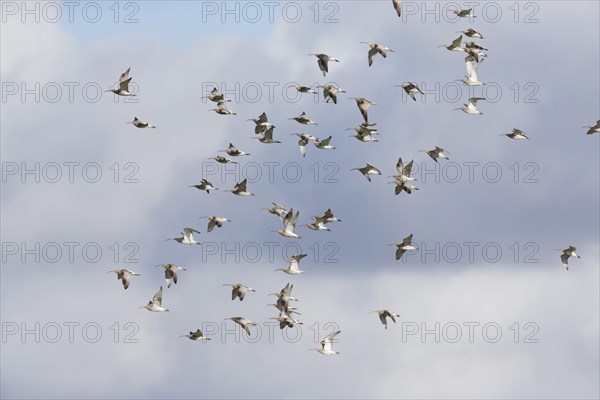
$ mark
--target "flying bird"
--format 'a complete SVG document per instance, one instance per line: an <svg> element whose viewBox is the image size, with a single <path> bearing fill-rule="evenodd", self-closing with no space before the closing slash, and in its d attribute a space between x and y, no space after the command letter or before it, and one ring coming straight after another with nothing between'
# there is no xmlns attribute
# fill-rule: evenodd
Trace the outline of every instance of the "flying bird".
<svg viewBox="0 0 600 400"><path fill-rule="evenodd" d="M300 238L300 236L294 232L297 222L299 215L299 210L295 215L292 207L284 217L282 221L285 229L274 231L285 237L296 238Z"/></svg>
<svg viewBox="0 0 600 400"><path fill-rule="evenodd" d="M483 115L476 107L479 100L486 100L485 98L477 97L472 97L468 99L468 104L464 104L464 106L460 108L455 108L455 110L461 110L466 113L468 114Z"/></svg>
<svg viewBox="0 0 600 400"><path fill-rule="evenodd" d="M232 289L231 300L235 300L237 297L241 301L243 301L245 297L247 292L257 292L252 288L240 283L235 283L237 284L224 284L221 286L228 286L232 287Z"/></svg>
<svg viewBox="0 0 600 400"><path fill-rule="evenodd" d="M529 139L524 132L518 129L514 128L511 133L502 134L499 136L506 136L510 138L511 139L518 140Z"/></svg>
<svg viewBox="0 0 600 400"><path fill-rule="evenodd" d="M221 156L217 155L219 156L216 156L208 158L208 159L212 159L219 163L225 164L230 163L234 163L234 164L238 163L236 162L231 159Z"/></svg>
<svg viewBox="0 0 600 400"><path fill-rule="evenodd" d="M582 258L577 254L576 253L576 247L570 245L567 249L563 249L560 257L563 265L566 269L567 270L569 270L568 261L569 257L573 256L571 257Z"/></svg>
<svg viewBox="0 0 600 400"><path fill-rule="evenodd" d="M133 124L135 127L140 128L156 128L156 126L150 124L145 122L140 121L137 117L134 117L134 120L126 123L127 124Z"/></svg>
<svg viewBox="0 0 600 400"><path fill-rule="evenodd" d="M485 84L480 82L479 83L477 73L480 62L472 55L470 54L465 57L465 64L467 72L466 76L461 81L465 84L469 86L478 86Z"/></svg>
<svg viewBox="0 0 600 400"><path fill-rule="evenodd" d="M381 310L371 311L371 313L377 313L380 320L386 330L388 327L387 322L387 318L390 318L395 324L396 322L395 317L400 318L400 315L394 312L389 311L384 309L383 309Z"/></svg>
<svg viewBox="0 0 600 400"><path fill-rule="evenodd" d="M396 165L397 175L392 176L396 181L405 182L416 180L410 176L412 171L414 160L412 160L405 166L401 158L400 157Z"/></svg>
<svg viewBox="0 0 600 400"><path fill-rule="evenodd" d="M333 355L340 354L339 352L335 351L333 351L332 346L333 342L335 338L340 332L341 331L337 331L327 335L320 343L321 344L321 348L317 348L311 349L309 350L314 350L319 352L320 354L327 355Z"/></svg>
<svg viewBox="0 0 600 400"><path fill-rule="evenodd" d="M174 240L181 244L192 245L200 245L201 243L195 240L192 233L196 233L200 234L200 232L192 228L186 228L188 227L184 228L182 233L182 237L179 237L170 239L166 239L167 241L170 240Z"/></svg>
<svg viewBox="0 0 600 400"><path fill-rule="evenodd" d="M250 153L247 153L239 150L231 143L229 143L228 149L220 150L221 152L225 152L230 156L235 157L247 155L250 155Z"/></svg>
<svg viewBox="0 0 600 400"><path fill-rule="evenodd" d="M342 220L334 216L332 211L330 207L329 209L327 209L321 217L323 219L324 223L337 222L341 222Z"/></svg>
<svg viewBox="0 0 600 400"><path fill-rule="evenodd" d="M131 93L129 90L129 84L133 78L129 77L130 68L129 68L124 72L122 73L119 79L119 88L117 89L110 89L105 91L105 92L109 92L109 91L120 96L136 96L136 94Z"/></svg>
<svg viewBox="0 0 600 400"><path fill-rule="evenodd" d="M301 132L299 133L295 133L291 134L299 137L298 143L300 152L303 158L306 154L306 145L312 140L316 140L316 137Z"/></svg>
<svg viewBox="0 0 600 400"><path fill-rule="evenodd" d="M381 171L377 168L367 163L365 167L359 168L354 168L350 170L357 170L371 183L371 179L370 175L381 175Z"/></svg>
<svg viewBox="0 0 600 400"><path fill-rule="evenodd" d="M415 93L420 93L421 95L425 95L424 94L421 90L416 83L409 82L405 82L400 85L396 85L393 87L402 87L409 97L410 96L415 102L416 100Z"/></svg>
<svg viewBox="0 0 600 400"><path fill-rule="evenodd" d="M328 62L331 61L335 62L339 62L339 60L330 56L326 54L319 53L317 54L309 54L309 56L313 56L317 57L317 60L319 68L323 74L323 76L327 76L325 75L329 72L328 69Z"/></svg>
<svg viewBox="0 0 600 400"><path fill-rule="evenodd" d="M299 85L295 85L296 90L301 93L311 93L313 94L318 93L313 88L305 86Z"/></svg>
<svg viewBox="0 0 600 400"><path fill-rule="evenodd" d="M284 268L277 269L274 271L282 271L286 273L287 274L293 275L300 274L305 274L306 272L299 270L299 266L301 259L307 256L307 254L297 254L289 257L288 262L289 260L289 265L287 268L283 269Z"/></svg>
<svg viewBox="0 0 600 400"><path fill-rule="evenodd" d="M223 115L236 115L238 114L234 112L229 109L228 109L227 105L225 101L222 100L217 103L217 108L207 110L210 111L214 111L218 114Z"/></svg>
<svg viewBox="0 0 600 400"><path fill-rule="evenodd" d="M241 182L236 184L233 189L227 190L229 191L236 195L241 196L254 196L254 194L247 191L246 187L247 181L247 179L245 179Z"/></svg>
<svg viewBox="0 0 600 400"><path fill-rule="evenodd" d="M404 238L402 243L396 244L390 244L387 246L395 246L397 247L395 256L396 260L398 260L402 257L405 252L411 250L415 250L416 248L412 242L413 234L410 234L410 235Z"/></svg>
<svg viewBox="0 0 600 400"><path fill-rule="evenodd" d="M165 270L165 278L167 286L167 288L170 288L171 284L173 283L177 284L177 278L178 280L177 272L182 270L185 271L187 269L174 264L161 264L159 265L154 266L157 267L163 267Z"/></svg>
<svg viewBox="0 0 600 400"><path fill-rule="evenodd" d="M207 337L199 330L201 329L198 329L194 332L190 331L189 334L185 335L181 335L180 337L186 337L193 341L198 341L203 340L201 341L210 340L212 339Z"/></svg>
<svg viewBox="0 0 600 400"><path fill-rule="evenodd" d="M346 90L343 89L332 84L328 84L321 86L317 86L323 89L323 92L324 100L327 104L330 100L335 104L337 104L337 94L340 93L346 93Z"/></svg>
<svg viewBox="0 0 600 400"><path fill-rule="evenodd" d="M273 207L262 209L267 211L272 214L277 215L283 222L283 219L288 212L282 205L276 203L272 203Z"/></svg>
<svg viewBox="0 0 600 400"><path fill-rule="evenodd" d="M395 51L385 46L372 42L361 42L359 43L366 44L370 47L370 49L368 53L368 64L370 67L373 63L373 57L378 54L379 54L384 58L388 57L387 56L387 52L393 52Z"/></svg>
<svg viewBox="0 0 600 400"><path fill-rule="evenodd" d="M223 320L231 320L240 325L244 330L248 336L251 336L251 333L249 329L249 326L256 326L257 324L243 317L230 317Z"/></svg>
<svg viewBox="0 0 600 400"><path fill-rule="evenodd" d="M219 103L220 102L228 102L232 101L230 100L225 99L224 95L215 87L212 88L211 94L205 97L202 97L203 99L206 98L210 100L211 101Z"/></svg>
<svg viewBox="0 0 600 400"><path fill-rule="evenodd" d="M294 325L299 324L303 324L301 321L297 320L292 317L291 313L287 313L282 311L278 317L270 318L276 320L280 323L279 324L280 329L284 329L286 327L292 328Z"/></svg>
<svg viewBox="0 0 600 400"><path fill-rule="evenodd" d="M312 230L319 231L331 231L331 229L326 226L326 220L327 219L322 216L312 216L313 222L308 224L302 225L307 227Z"/></svg>
<svg viewBox="0 0 600 400"><path fill-rule="evenodd" d="M270 144L281 143L280 141L276 140L273 139L273 133L275 126L273 125L264 131L260 137L254 137L251 139L256 139L265 144Z"/></svg>
<svg viewBox="0 0 600 400"><path fill-rule="evenodd" d="M462 42L462 35L453 40L450 44L449 44L437 46L440 47L445 47L448 51L465 52L466 50L467 49L460 47L460 46Z"/></svg>
<svg viewBox="0 0 600 400"><path fill-rule="evenodd" d="M291 121L292 119L294 120L301 124L308 125L318 125L318 124L307 117L305 112L301 112L303 113L301 115L297 117L289 118Z"/></svg>
<svg viewBox="0 0 600 400"><path fill-rule="evenodd" d="M426 152L435 162L439 162L437 160L440 158L448 160L450 159L444 153L448 151L436 146L435 149L429 150L421 150L419 151Z"/></svg>
<svg viewBox="0 0 600 400"><path fill-rule="evenodd" d="M481 33L476 30L472 28L468 28L467 30L462 31L458 31L455 33L462 33L468 37L473 38L484 39L484 37Z"/></svg>
<svg viewBox="0 0 600 400"><path fill-rule="evenodd" d="M130 281L133 276L141 276L141 274L132 271L127 269L115 269L107 272L109 273L113 272L117 274L117 279L121 280L123 285L124 289L128 289L129 285L130 285Z"/></svg>
<svg viewBox="0 0 600 400"><path fill-rule="evenodd" d="M208 220L207 233L211 232L214 228L215 226L219 228L221 228L224 222L230 222L232 221L224 217L216 216L212 215L210 216L203 216L199 218L207 218Z"/></svg>
<svg viewBox="0 0 600 400"><path fill-rule="evenodd" d="M210 190L218 190L218 188L215 188L213 184L207 180L206 179L202 179L201 183L197 185L192 185L188 187L193 187L204 191L204 190L208 193L210 193Z"/></svg>
<svg viewBox="0 0 600 400"><path fill-rule="evenodd" d="M272 125L268 123L268 118L265 112L264 112L256 118L248 119L246 120L255 122L255 134L258 134L263 132L269 128Z"/></svg>
<svg viewBox="0 0 600 400"><path fill-rule="evenodd" d="M317 139L313 142L315 146L316 147L320 149L336 149L335 147L330 144L330 142L332 138L332 136L329 136L328 138L321 140Z"/></svg>
<svg viewBox="0 0 600 400"><path fill-rule="evenodd" d="M472 11L472 9L461 9L457 10L452 10L453 13L462 18L477 18L471 13Z"/></svg>
<svg viewBox="0 0 600 400"><path fill-rule="evenodd" d="M368 99L364 98L350 98L355 100L360 111L363 117L365 122L368 123L368 115L367 111L372 105L376 105L377 104Z"/></svg>
<svg viewBox="0 0 600 400"><path fill-rule="evenodd" d="M160 288L149 303L145 306L138 308L144 308L150 311L155 312L167 312L170 310L163 307L162 306L162 296L163 292L162 285Z"/></svg>

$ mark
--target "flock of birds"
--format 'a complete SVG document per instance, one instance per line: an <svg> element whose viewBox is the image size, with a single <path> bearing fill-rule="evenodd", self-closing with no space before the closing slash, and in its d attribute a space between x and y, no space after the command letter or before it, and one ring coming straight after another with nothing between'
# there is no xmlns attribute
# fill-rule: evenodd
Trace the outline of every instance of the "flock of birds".
<svg viewBox="0 0 600 400"><path fill-rule="evenodd" d="M453 52L465 53L466 78L458 80L469 86L485 85L478 78L478 67L487 58L486 48L470 40L463 43L463 34L470 39L484 39L484 35L472 28L468 28L449 44L439 46ZM274 319L278 321L281 329L301 324L295 317L299 312L290 302L299 300L291 295L294 284L287 283L280 291L270 294L277 297L276 302L268 305L275 307L279 313ZM369 121L368 109L377 103L365 98L353 96L363 120L358 127L349 128L357 133L351 136L362 142L377 142L375 123ZM262 209L278 218L283 225L282 229L273 231L284 237L300 239L295 231L300 211L288 210L280 204L272 203L272 207ZM404 191L409 194L418 189L411 184L415 180L411 175L414 159L405 164L400 157L396 165L396 175L392 175L396 196ZM264 144L282 143L274 138L275 125L270 122L264 111L259 117L246 120L255 123L255 139ZM303 132L290 134L297 136L301 156L305 158L309 142L320 150L334 150L331 136L321 139ZM297 85L296 90L301 93L317 93L317 88L321 88L325 102L338 103L338 94L347 92L331 83L314 87ZM317 231L330 231L328 224L341 221L329 208L321 215L311 217L313 222L301 226ZM230 101L215 87L205 98L216 103L217 107L209 110L221 115L238 115L226 106ZM155 267L163 267L167 289L178 282L178 273L187 269L174 264L162 264ZM129 67L119 78L119 87L108 91L120 96L137 96L128 89L131 80ZM377 54L386 59L388 53L395 51L375 42L360 42L369 46L368 65L372 65ZM275 270L291 275L306 274L300 268L300 262L307 254L297 254L289 257L289 266ZM324 355L340 354L331 347L340 331L329 333L320 343L321 347L312 349ZM223 284L232 288L231 300L243 301L248 293L257 291L241 283ZM180 237L169 239L184 245L200 245L193 235L201 233L193 228L185 227ZM318 66L324 77L329 73L329 63L341 61L322 52L308 55L316 57ZM399 260L406 251L417 249L410 233L402 242L388 245L396 247L395 259ZM162 305L163 290L162 285L146 306L140 307L155 312L170 311ZM386 309L374 310L384 328L388 328L388 317L394 324L401 315ZM132 277L142 275L127 269L114 269L115 273L125 289L129 287ZM231 219L220 216L213 215L201 217L208 220L207 233L216 227L220 228ZM416 95L425 95L415 82L406 82L398 85L416 102ZM459 109L468 114L482 115L476 104L485 98L473 97ZM371 176L383 174L378 168L370 164L352 169L358 171L370 182ZM568 261L570 257L580 258L574 245L562 250L560 258L564 267L569 270ZM239 196L254 196L247 188L247 180L245 179L227 191ZM423 150L432 160L449 159L446 150L437 146L429 150ZM234 321L250 336L250 327L257 323L243 317L237 316L224 319ZM220 150L230 157L250 156L250 153L237 149L231 142L227 149ZM208 193L212 190L220 190L204 177L199 184L189 186ZM303 126L319 125L303 112L299 116L290 118ZM211 340L198 329L182 336L194 341ZM517 128L509 133L502 134L513 140L529 139L525 133ZM135 117L130 123L139 128L157 128ZM470 9L452 11L460 18L475 17ZM209 158L219 163L237 163L231 158L219 155ZM600 119L594 126L586 126L588 135L600 132ZM392 0L394 9L401 17L402 1Z"/></svg>

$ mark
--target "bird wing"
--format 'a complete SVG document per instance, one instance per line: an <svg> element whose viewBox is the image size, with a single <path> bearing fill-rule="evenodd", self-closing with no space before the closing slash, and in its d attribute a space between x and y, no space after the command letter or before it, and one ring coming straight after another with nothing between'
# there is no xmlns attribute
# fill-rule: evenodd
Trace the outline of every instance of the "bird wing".
<svg viewBox="0 0 600 400"><path fill-rule="evenodd" d="M173 278L174 278L175 271L170 268L166 268L168 269L165 269L165 278L167 286L167 288L169 288L174 280Z"/></svg>
<svg viewBox="0 0 600 400"><path fill-rule="evenodd" d="M129 76L130 68L129 68L124 72L122 73L119 79L119 83L121 83L125 81L129 81L130 80Z"/></svg>
<svg viewBox="0 0 600 400"><path fill-rule="evenodd" d="M263 132L263 139L272 140L273 138L273 126L270 127L270 128Z"/></svg>
<svg viewBox="0 0 600 400"><path fill-rule="evenodd" d="M454 48L460 47L460 45L462 41L462 35L460 35L460 36L453 40L452 43L452 47L456 47Z"/></svg>
<svg viewBox="0 0 600 400"><path fill-rule="evenodd" d="M379 313L379 318L382 324L387 327L387 322L386 318L388 314L386 313L388 312L384 311Z"/></svg>
<svg viewBox="0 0 600 400"><path fill-rule="evenodd" d="M200 329L196 329L198 330L194 332L190 332L191 336L192 337L190 338L195 340L203 336L202 331L201 333Z"/></svg>
<svg viewBox="0 0 600 400"><path fill-rule="evenodd" d="M162 296L163 292L162 285L160 288L153 297L151 303L157 305L157 306L161 306L162 300Z"/></svg>
<svg viewBox="0 0 600 400"><path fill-rule="evenodd" d="M192 237L193 239L193 234L194 232L200 234L200 232L192 228L184 228L184 235L189 241Z"/></svg>
<svg viewBox="0 0 600 400"><path fill-rule="evenodd" d="M124 289L127 289L129 287L130 283L130 279L132 275L129 271L125 270L122 270L122 272L117 276L119 279L119 275L123 285Z"/></svg>
<svg viewBox="0 0 600 400"><path fill-rule="evenodd" d="M244 180L236 185L237 190L246 192L247 179L244 179Z"/></svg>
<svg viewBox="0 0 600 400"><path fill-rule="evenodd" d="M258 124L265 123L263 122L268 122L268 118L265 112L263 112L258 118Z"/></svg>
<svg viewBox="0 0 600 400"><path fill-rule="evenodd" d="M129 90L128 86L132 78L128 78L120 82L119 85L119 89L122 91L129 91Z"/></svg>
<svg viewBox="0 0 600 400"><path fill-rule="evenodd" d="M473 81L478 81L477 74L477 72L479 64L476 59L472 55L468 55L465 59L465 62L467 73L468 78Z"/></svg>
<svg viewBox="0 0 600 400"><path fill-rule="evenodd" d="M568 261L569 255L565 253L563 253L560 258L563 264L563 266L568 267Z"/></svg>
<svg viewBox="0 0 600 400"><path fill-rule="evenodd" d="M333 340L340 332L341 331L338 331L331 333L326 336L321 343L324 350L332 351L332 346Z"/></svg>
<svg viewBox="0 0 600 400"><path fill-rule="evenodd" d="M398 247L396 251L396 260L399 260L405 252L405 251L402 247ZM398 192L401 192L402 190L402 186L397 186L397 190L399 188ZM396 194L398 194L397 192Z"/></svg>
<svg viewBox="0 0 600 400"><path fill-rule="evenodd" d="M210 219L208 223L207 232L211 232L214 228L217 223L214 219Z"/></svg>
<svg viewBox="0 0 600 400"><path fill-rule="evenodd" d="M402 172L404 173L402 174L408 177L410 176L412 169L414 160L411 160L404 168Z"/></svg>
<svg viewBox="0 0 600 400"><path fill-rule="evenodd" d="M328 63L320 57L318 57L318 64L319 68L322 72L324 76L328 71Z"/></svg>
<svg viewBox="0 0 600 400"><path fill-rule="evenodd" d="M414 92L415 87L410 83L402 86L405 91L407 94L409 96L414 100L416 101L416 98Z"/></svg>
<svg viewBox="0 0 600 400"><path fill-rule="evenodd" d="M308 141L304 139L300 139L298 142L299 147L301 155L304 157L305 157L306 151L306 146L308 143Z"/></svg>
<svg viewBox="0 0 600 400"><path fill-rule="evenodd" d="M392 0L392 3L395 10L399 18L400 16L401 18L402 6L402 1L400 0Z"/></svg>
<svg viewBox="0 0 600 400"><path fill-rule="evenodd" d="M410 234L410 235L403 239L403 245L408 245L412 244L412 242L413 234Z"/></svg>
<svg viewBox="0 0 600 400"><path fill-rule="evenodd" d="M332 136L329 136L329 137L321 141L320 142L321 145L325 146L329 145L330 142L332 138Z"/></svg>
<svg viewBox="0 0 600 400"><path fill-rule="evenodd" d="M373 62L373 58L378 52L378 51L377 47L371 47L368 53L368 62L369 66L371 66Z"/></svg>

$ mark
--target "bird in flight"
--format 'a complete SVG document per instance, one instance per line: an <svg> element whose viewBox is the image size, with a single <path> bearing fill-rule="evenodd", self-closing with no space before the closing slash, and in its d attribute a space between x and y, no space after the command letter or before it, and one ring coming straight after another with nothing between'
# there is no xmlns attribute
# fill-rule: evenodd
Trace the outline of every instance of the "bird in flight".
<svg viewBox="0 0 600 400"><path fill-rule="evenodd" d="M130 281L133 276L140 276L142 275L138 273L127 269L115 269L107 272L109 273L113 272L117 274L117 279L121 279L124 289L128 289L129 285L130 285Z"/></svg>
<svg viewBox="0 0 600 400"><path fill-rule="evenodd" d="M337 331L329 334L320 342L321 346L321 348L317 348L311 349L309 350L314 350L324 355L332 355L341 354L338 352L333 350L332 347L333 342L335 338L341 331Z"/></svg>

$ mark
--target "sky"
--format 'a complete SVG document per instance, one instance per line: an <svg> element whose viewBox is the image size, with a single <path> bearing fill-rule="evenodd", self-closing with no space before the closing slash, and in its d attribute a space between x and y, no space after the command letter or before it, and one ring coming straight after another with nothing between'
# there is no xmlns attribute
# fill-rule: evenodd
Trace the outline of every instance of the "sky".
<svg viewBox="0 0 600 400"><path fill-rule="evenodd" d="M320 2L150 1L118 2L2 2L1 49L0 155L2 159L0 309L2 324L0 390L1 398L565 398L592 399L600 397L600 221L599 136L585 133L600 117L600 4L594 1L559 2L405 2L399 18L388 0ZM465 75L464 54L441 49L470 26L483 33L487 56L477 75L486 85L472 88L456 81ZM302 324L282 331L272 323L277 311L267 305L287 282L293 285ZM362 143L348 135L363 120L352 96L373 99L368 121L377 123L379 143ZM274 202L300 211L296 240L279 236L280 220L263 210ZM415 191L395 196L391 180L398 158L414 162ZM324 103L322 93L297 95L292 85L316 86L330 82L343 88L338 104ZM266 111L280 144L258 143L251 120ZM298 149L296 131L331 138L336 150L321 150L310 144L303 158ZM329 224L331 232L316 232L301 226L329 208L343 221ZM215 84L226 96L235 115L218 115L205 97ZM115 87L120 74L130 67L135 98L118 97L104 90ZM250 154L226 166L208 160L231 143ZM334 330L340 330L333 357L307 351ZM368 46L361 41L382 43L395 51L367 66ZM198 229L200 246L187 246L171 241L185 226ZM166 289L163 270L153 266L165 263L183 265L177 284ZM274 269L286 267L289 255L307 253L300 266L307 274L290 276ZM227 283L241 282L257 289L242 302L232 301ZM339 59L324 78L310 53L325 53ZM141 310L162 284L165 314ZM396 261L394 246L411 233L418 248ZM139 272L126 291L110 271L118 267ZM456 109L473 96L487 98L477 104L483 115L468 115ZM257 323L249 338L227 317L243 316ZM393 310L401 316L386 329L371 310ZM413 101L397 86L404 82L416 82L425 94ZM561 265L559 249L574 245L581 259L570 258L568 271ZM222 215L232 220L208 234L205 215ZM254 196L240 197L226 191L245 178ZM449 159L435 162L422 151L437 146L447 149ZM368 162L382 171L369 182L355 170ZM179 336L200 328L212 340L198 343ZM205 177L219 189L208 194L191 187ZM473 6L475 19L458 19L450 11ZM521 128L531 140L514 141L501 134ZM304 126L290 119L304 112L319 125ZM140 130L127 123L136 117L158 128Z"/></svg>

